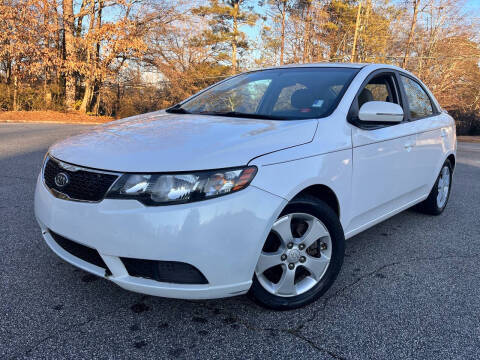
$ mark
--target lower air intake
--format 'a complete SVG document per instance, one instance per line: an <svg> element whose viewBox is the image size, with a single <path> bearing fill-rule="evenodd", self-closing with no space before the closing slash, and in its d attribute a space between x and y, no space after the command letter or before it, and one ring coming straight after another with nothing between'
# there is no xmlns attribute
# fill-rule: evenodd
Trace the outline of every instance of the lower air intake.
<svg viewBox="0 0 480 360"><path fill-rule="evenodd" d="M84 261L105 269L109 269L106 265L100 255L97 251L93 249L70 240L50 230L48 231L56 243L66 251L72 255Z"/></svg>
<svg viewBox="0 0 480 360"><path fill-rule="evenodd" d="M128 272L131 276L146 278L162 282L181 284L208 284L208 282L204 275L196 268L189 264L181 262L148 260L129 258L121 258L122 261Z"/></svg>

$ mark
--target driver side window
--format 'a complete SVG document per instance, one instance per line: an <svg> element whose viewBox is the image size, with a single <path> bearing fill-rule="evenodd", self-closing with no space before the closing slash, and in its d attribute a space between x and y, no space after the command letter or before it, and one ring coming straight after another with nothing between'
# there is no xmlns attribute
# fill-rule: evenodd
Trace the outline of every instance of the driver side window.
<svg viewBox="0 0 480 360"><path fill-rule="evenodd" d="M398 93L393 75L387 74L381 74L376 76L370 80L357 97L358 105L359 110L364 103L371 101L379 101L395 103L400 105Z"/></svg>

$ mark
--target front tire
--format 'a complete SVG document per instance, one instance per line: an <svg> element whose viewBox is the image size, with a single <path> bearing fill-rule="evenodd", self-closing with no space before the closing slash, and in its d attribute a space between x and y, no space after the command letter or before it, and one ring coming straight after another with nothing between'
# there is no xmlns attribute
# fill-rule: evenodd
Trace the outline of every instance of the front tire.
<svg viewBox="0 0 480 360"><path fill-rule="evenodd" d="M434 215L440 215L444 210L448 202L451 190L452 178L452 167L451 162L447 159L443 165L439 175L429 195L426 200L419 204L419 210L427 214Z"/></svg>
<svg viewBox="0 0 480 360"><path fill-rule="evenodd" d="M252 285L249 294L256 302L265 307L278 310L287 310L297 308L308 304L314 301L324 294L331 286L340 271L344 259L345 243L343 230L337 215L326 203L311 196L303 195L295 198L286 206L273 226L264 246L256 267Z"/></svg>

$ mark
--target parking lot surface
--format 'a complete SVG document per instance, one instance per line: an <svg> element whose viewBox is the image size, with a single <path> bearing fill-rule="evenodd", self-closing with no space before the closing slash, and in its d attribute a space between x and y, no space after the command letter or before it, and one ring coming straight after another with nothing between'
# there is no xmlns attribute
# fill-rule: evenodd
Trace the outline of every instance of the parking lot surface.
<svg viewBox="0 0 480 360"><path fill-rule="evenodd" d="M44 243L33 215L33 198L35 182L46 150L55 140L86 130L86 126L42 124L0 124L0 359L32 358L243 358L385 359L479 359L480 350L480 144L459 143L457 166L449 205L441 216L432 217L408 210L348 240L343 269L334 285L321 300L304 308L287 312L274 312L259 307L244 296L210 301L189 301L151 297L126 291L108 281L88 274L62 261Z"/></svg>

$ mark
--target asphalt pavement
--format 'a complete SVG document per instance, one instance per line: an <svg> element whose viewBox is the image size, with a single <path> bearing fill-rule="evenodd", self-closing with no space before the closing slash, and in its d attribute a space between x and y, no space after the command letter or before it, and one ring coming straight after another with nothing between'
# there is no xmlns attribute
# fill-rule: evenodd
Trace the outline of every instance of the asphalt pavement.
<svg viewBox="0 0 480 360"><path fill-rule="evenodd" d="M270 311L257 306L244 296L210 301L189 301L151 297L126 291L108 281L88 274L62 261L44 243L33 215L33 198L35 182L46 150L53 141L84 130L87 126L43 124L0 124L0 359L35 358L168 358L223 359L227 358L286 359L479 359L480 352L480 144L459 143L457 165L450 202L442 216L431 217L409 209L347 241L345 263L337 281L321 300L304 308L287 312Z"/></svg>

